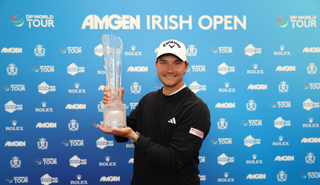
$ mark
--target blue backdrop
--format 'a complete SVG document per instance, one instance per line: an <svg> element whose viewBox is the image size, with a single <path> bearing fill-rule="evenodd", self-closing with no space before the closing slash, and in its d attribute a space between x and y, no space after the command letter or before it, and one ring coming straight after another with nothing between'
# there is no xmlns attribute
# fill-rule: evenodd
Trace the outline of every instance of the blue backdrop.
<svg viewBox="0 0 320 185"><path fill-rule="evenodd" d="M158 79L155 67L155 50L163 40L175 39L183 42L188 49L190 66L184 78L185 84L207 103L211 113L211 130L204 142L199 157L199 164L201 184L217 184L229 182L235 184L315 184L320 184L319 158L320 153L319 110L320 75L318 71L320 51L320 41L318 23L320 12L320 1L315 1L196 1L104 1L15 1L1 0L0 5L0 76L2 88L0 92L1 135L0 184L14 183L21 184L131 184L134 145L128 143L116 143L112 136L103 134L96 126L102 122L101 100L105 80L102 47L102 35L106 33L117 34L123 41L123 85L125 89L124 102L127 106L127 115L133 110L143 96L149 92L159 89L162 85Z"/></svg>

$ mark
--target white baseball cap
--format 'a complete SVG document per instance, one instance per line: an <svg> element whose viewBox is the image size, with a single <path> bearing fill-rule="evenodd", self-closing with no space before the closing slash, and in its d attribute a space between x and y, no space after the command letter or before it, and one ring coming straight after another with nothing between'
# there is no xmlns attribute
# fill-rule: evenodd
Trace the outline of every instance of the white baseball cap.
<svg viewBox="0 0 320 185"><path fill-rule="evenodd" d="M172 54L176 56L182 60L183 61L187 61L187 53L185 45L183 43L173 39L169 39L171 40L167 40L161 43L159 47L154 51L157 52L157 58L165 54Z"/></svg>

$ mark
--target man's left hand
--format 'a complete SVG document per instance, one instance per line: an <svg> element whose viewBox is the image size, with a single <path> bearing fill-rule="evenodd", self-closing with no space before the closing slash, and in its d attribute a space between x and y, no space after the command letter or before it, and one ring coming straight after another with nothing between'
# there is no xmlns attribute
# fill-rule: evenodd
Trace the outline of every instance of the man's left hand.
<svg viewBox="0 0 320 185"><path fill-rule="evenodd" d="M117 129L119 128L115 128L107 129L102 126L104 125L98 125L97 127L103 132L107 134L111 134L115 136L119 136L128 138L129 139L133 137L135 133L130 127L123 128Z"/></svg>

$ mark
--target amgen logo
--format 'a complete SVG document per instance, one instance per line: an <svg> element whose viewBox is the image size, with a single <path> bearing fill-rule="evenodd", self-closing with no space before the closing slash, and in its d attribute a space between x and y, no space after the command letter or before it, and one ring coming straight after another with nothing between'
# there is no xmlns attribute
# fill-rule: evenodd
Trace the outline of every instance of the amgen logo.
<svg viewBox="0 0 320 185"><path fill-rule="evenodd" d="M127 71L128 72L148 72L148 66L134 66L136 67L130 66Z"/></svg>
<svg viewBox="0 0 320 185"><path fill-rule="evenodd" d="M66 109L76 109L74 110L82 109L86 109L86 104L67 104L65 108Z"/></svg>
<svg viewBox="0 0 320 185"><path fill-rule="evenodd" d="M129 15L120 15L122 16L115 14L109 15L105 15L101 20L99 16L91 14L86 17L82 24L81 29L85 29L89 26L89 29L113 29L111 30L126 29L140 29L140 15L136 15L135 19L133 16Z"/></svg>
<svg viewBox="0 0 320 185"><path fill-rule="evenodd" d="M120 182L120 176L111 176L105 177L107 176L102 176L100 180L100 182Z"/></svg>

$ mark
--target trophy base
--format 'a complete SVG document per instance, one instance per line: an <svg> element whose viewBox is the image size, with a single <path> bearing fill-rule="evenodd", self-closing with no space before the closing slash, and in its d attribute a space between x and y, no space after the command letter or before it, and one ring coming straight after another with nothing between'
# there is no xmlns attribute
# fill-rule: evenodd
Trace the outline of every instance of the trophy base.
<svg viewBox="0 0 320 185"><path fill-rule="evenodd" d="M117 128L123 128L127 127L126 122L126 106L125 104L115 103L111 103L109 104L105 104L103 108L104 120L104 126L106 129Z"/></svg>

